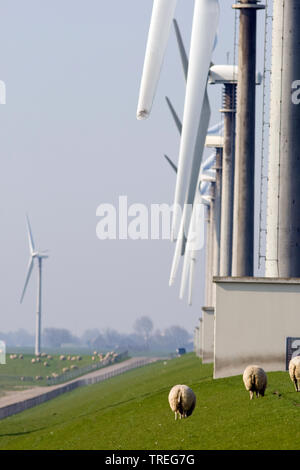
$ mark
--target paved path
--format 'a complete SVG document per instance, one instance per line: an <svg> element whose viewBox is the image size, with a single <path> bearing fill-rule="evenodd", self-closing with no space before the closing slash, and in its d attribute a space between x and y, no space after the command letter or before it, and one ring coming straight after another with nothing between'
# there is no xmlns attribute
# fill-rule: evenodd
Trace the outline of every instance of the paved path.
<svg viewBox="0 0 300 470"><path fill-rule="evenodd" d="M0 397L0 419L20 412L56 397L63 393L70 391L81 386L97 383L113 376L121 374L129 370L160 360L162 358L140 357L135 357L122 362L118 364L113 364L102 369L91 372L85 375L65 383L57 385L41 387L35 387L27 390L6 392L4 396Z"/></svg>

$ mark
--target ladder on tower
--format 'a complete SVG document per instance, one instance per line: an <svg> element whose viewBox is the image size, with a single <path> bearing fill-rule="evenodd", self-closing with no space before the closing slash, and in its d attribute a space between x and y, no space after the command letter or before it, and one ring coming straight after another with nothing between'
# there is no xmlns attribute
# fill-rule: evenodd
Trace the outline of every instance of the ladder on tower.
<svg viewBox="0 0 300 470"><path fill-rule="evenodd" d="M266 213L265 206L266 206L264 197L267 193L267 183L268 179L267 172L267 160L268 132L270 127L269 114L269 109L266 102L267 96L267 89L270 85L271 73L271 54L268 54L269 37L273 34L270 30L270 26L272 30L273 15L272 14L272 8L270 5L270 0L266 0L265 7L264 41L264 59L263 82L262 119L261 149L260 170L260 180L259 203L259 226L258 249L258 270L262 269L262 260L266 259L265 245L266 239Z"/></svg>

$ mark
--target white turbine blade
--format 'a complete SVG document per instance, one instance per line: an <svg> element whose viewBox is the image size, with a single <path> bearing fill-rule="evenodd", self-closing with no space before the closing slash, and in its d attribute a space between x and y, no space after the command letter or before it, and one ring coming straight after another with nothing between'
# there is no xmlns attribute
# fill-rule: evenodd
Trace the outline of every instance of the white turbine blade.
<svg viewBox="0 0 300 470"><path fill-rule="evenodd" d="M171 102L169 98L167 97L165 98L171 113L174 120L177 128L179 132L180 135L182 131L182 124Z"/></svg>
<svg viewBox="0 0 300 470"><path fill-rule="evenodd" d="M183 224L184 228L189 227L191 212L187 212L186 208L190 205L194 203L195 196L199 175L205 143L207 132L208 127L211 114L211 110L207 93L206 89L203 104L200 117L200 121L195 146L190 175L188 182L188 186L186 194L184 211L183 212Z"/></svg>
<svg viewBox="0 0 300 470"><path fill-rule="evenodd" d="M224 128L224 122L222 121L212 126L208 129L208 135L212 135L219 134Z"/></svg>
<svg viewBox="0 0 300 470"><path fill-rule="evenodd" d="M216 170L214 169L209 169L204 172L201 173L201 181L209 181L211 182L215 181L216 177Z"/></svg>
<svg viewBox="0 0 300 470"><path fill-rule="evenodd" d="M183 267L180 290L180 298L183 298L188 278L191 260L196 261L198 256L199 251L202 249L204 240L204 230L203 230L205 218L204 211L204 207L201 203L202 198L199 192L197 191L191 219L188 234L185 253Z"/></svg>
<svg viewBox="0 0 300 470"><path fill-rule="evenodd" d="M209 186L209 182L201 182L200 187L200 193L201 195L205 195L207 193Z"/></svg>
<svg viewBox="0 0 300 470"><path fill-rule="evenodd" d="M174 215L172 227L172 240L176 237L177 230L180 223L180 218L179 209L183 206L189 178L191 173L192 162L199 128L199 109L202 109L206 90L208 75L219 17L219 5L218 0L195 0L195 4L189 61L189 68L184 109L182 133L179 155L177 179L176 184L174 202ZM207 128L204 133L207 134Z"/></svg>
<svg viewBox="0 0 300 470"><path fill-rule="evenodd" d="M208 182L212 183L216 181L216 180L215 176L206 175L202 175L201 178L201 182Z"/></svg>
<svg viewBox="0 0 300 470"><path fill-rule="evenodd" d="M176 166L170 158L166 155L164 155L165 158L168 162L174 171L176 174L177 172L177 168Z"/></svg>
<svg viewBox="0 0 300 470"><path fill-rule="evenodd" d="M30 278L33 267L34 261L35 260L31 257L29 261L29 262L27 270L26 278L24 286L21 297L20 302L21 303L22 303L27 286Z"/></svg>
<svg viewBox="0 0 300 470"><path fill-rule="evenodd" d="M215 153L211 155L203 162L202 166L202 170L203 172L209 169L215 164L216 160L216 155Z"/></svg>
<svg viewBox="0 0 300 470"><path fill-rule="evenodd" d="M214 51L218 43L218 30L215 37L215 39L213 49Z"/></svg>
<svg viewBox="0 0 300 470"><path fill-rule="evenodd" d="M188 302L189 305L192 305L192 294L193 290L194 276L195 266L196 260L192 257L191 256L190 263L189 282Z"/></svg>
<svg viewBox="0 0 300 470"><path fill-rule="evenodd" d="M35 248L33 237L29 220L28 216L26 214L27 225L28 237L30 252L32 254Z"/></svg>
<svg viewBox="0 0 300 470"><path fill-rule="evenodd" d="M141 82L139 98L137 110L137 119L146 119L150 114L157 86L168 40L172 21L175 11L177 0L154 0L151 20L146 49L145 58Z"/></svg>
<svg viewBox="0 0 300 470"><path fill-rule="evenodd" d="M172 264L170 277L169 282L169 286L172 286L175 280L176 275L182 251L183 235L184 232L183 227L183 218L182 220L180 230L180 235L177 239L176 242L174 255Z"/></svg>
<svg viewBox="0 0 300 470"><path fill-rule="evenodd" d="M191 253L193 245L193 243L191 239L191 234L192 226L195 231L197 227L197 224L195 218L195 212L193 209L193 213L191 221L190 226L187 242L184 258L182 274L181 280L180 291L180 296L179 294L180 299L182 299L184 295L185 290L188 278L191 259Z"/></svg>
<svg viewBox="0 0 300 470"><path fill-rule="evenodd" d="M210 206L212 198L210 198L212 197L208 195L204 195L203 197L202 195L201 202L204 204L208 206Z"/></svg>
<svg viewBox="0 0 300 470"><path fill-rule="evenodd" d="M191 258L190 257L190 252L186 250L184 257L183 268L181 281L179 298L182 299L183 299L185 289L188 277L190 265Z"/></svg>
<svg viewBox="0 0 300 470"><path fill-rule="evenodd" d="M177 238L175 252L169 284L172 285L176 276L179 263L179 256L183 254L184 256L188 229L189 229L192 212L190 209L194 202L195 198L195 194L200 185L198 181L204 147L205 143L206 133L208 126L211 112L207 92L205 92L204 103L201 112L200 121L192 166L191 174L182 215L179 236L179 242ZM179 246L181 247L179 252ZM178 168L177 173L178 175Z"/></svg>
<svg viewBox="0 0 300 470"><path fill-rule="evenodd" d="M186 80L187 80L188 70L188 59L187 55L183 42L179 27L177 22L175 18L173 21L173 22L175 30L176 36L180 54L181 59L184 73L185 79Z"/></svg>

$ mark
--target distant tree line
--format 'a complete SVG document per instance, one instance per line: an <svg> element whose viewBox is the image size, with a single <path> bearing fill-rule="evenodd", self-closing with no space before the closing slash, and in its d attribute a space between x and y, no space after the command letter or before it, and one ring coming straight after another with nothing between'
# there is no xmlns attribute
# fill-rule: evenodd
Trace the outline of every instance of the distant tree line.
<svg viewBox="0 0 300 470"><path fill-rule="evenodd" d="M99 350L114 350L119 349L133 351L137 352L142 351L153 351L170 352L174 351L179 347L184 347L188 350L192 350L192 337L184 328L175 325L163 330L154 330L152 319L146 316L142 316L135 321L132 333L126 334L120 333L113 329L100 330L96 328L87 330L79 337L72 334L68 329L54 328L44 328L42 336L42 343L44 347L53 348L60 348L65 345L79 346ZM6 346L33 347L35 339L34 334L29 333L23 329L19 329L17 332L0 333L0 340L6 341Z"/></svg>

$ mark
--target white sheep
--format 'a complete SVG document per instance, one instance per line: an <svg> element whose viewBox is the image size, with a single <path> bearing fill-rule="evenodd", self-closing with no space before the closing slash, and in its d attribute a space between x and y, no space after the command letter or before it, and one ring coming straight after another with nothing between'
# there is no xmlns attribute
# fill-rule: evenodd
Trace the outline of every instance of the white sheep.
<svg viewBox="0 0 300 470"><path fill-rule="evenodd" d="M175 421L178 415L182 418L186 418L191 415L195 407L196 403L196 397L192 389L186 385L179 384L172 387L169 393L168 399L171 409L175 414Z"/></svg>
<svg viewBox="0 0 300 470"><path fill-rule="evenodd" d="M246 390L250 392L250 399L252 400L255 392L257 397L262 396L263 398L267 384L267 376L265 372L262 368L257 365L248 365L244 371L243 376L243 380Z"/></svg>
<svg viewBox="0 0 300 470"><path fill-rule="evenodd" d="M300 356L296 356L290 360L289 365L289 374L292 381L294 383L295 389L298 392L300 392Z"/></svg>

